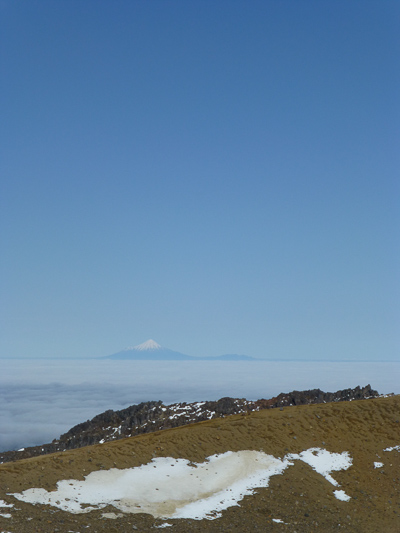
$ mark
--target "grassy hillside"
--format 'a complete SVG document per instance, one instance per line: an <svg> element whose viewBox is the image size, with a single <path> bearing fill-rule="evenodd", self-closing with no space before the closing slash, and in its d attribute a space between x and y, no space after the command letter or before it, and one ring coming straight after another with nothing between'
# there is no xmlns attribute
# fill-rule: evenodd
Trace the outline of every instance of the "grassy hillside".
<svg viewBox="0 0 400 533"><path fill-rule="evenodd" d="M0 531L15 533L49 532L97 532L154 531L167 523L166 531L175 532L238 532L275 531L304 533L317 532L398 533L400 529L400 451L382 451L400 444L400 396L359 401L291 407L254 412L247 415L237 415L124 439L118 441L0 465L0 500L15 507L0 509ZM228 451L257 450L281 458L290 453L298 453L313 447L320 447L338 453L348 450L354 462L348 470L335 472L334 477L351 499L347 502L338 500L334 495L335 487L303 461L296 461L280 475L271 476L269 486L259 489L222 513L222 517L214 520L171 519L163 520L150 515L120 513L117 519L105 518L104 514L117 512L113 506L83 514L72 514L47 505L34 505L16 500L10 493L19 493L33 486L55 491L57 482L64 479L82 479L91 472L116 468L123 469L146 464L156 457L185 458L196 463L203 462L207 457ZM374 468L374 462L384 463L380 468Z"/></svg>

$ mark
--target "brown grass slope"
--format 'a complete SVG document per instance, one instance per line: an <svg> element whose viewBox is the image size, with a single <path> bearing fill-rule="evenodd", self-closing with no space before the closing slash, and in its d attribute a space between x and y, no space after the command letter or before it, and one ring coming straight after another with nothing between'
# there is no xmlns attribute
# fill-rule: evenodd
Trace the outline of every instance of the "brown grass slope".
<svg viewBox="0 0 400 533"><path fill-rule="evenodd" d="M112 507L79 515L70 514L47 506L32 505L17 501L7 493L19 492L32 487L42 487L52 491L60 479L81 479L93 470L134 467L148 462L155 456L170 456L200 462L210 455L227 451L260 450L281 458L287 453L298 453L311 447L321 447L333 452L349 451L354 463L347 471L334 472L334 477L351 498L349 502L341 502L333 496L334 487L305 463L297 461L281 475L273 476L268 487L260 489L223 513L221 518L214 520L168 520L173 526L166 531L186 533L195 532L268 532L327 533L341 531L359 533L400 533L400 451L382 452L385 447L400 445L400 395L392 397L350 402L301 406L255 412L245 416L237 415L125 439L118 441L0 465L0 499L16 504L13 508L0 511L12 513L12 518L0 518L0 531L15 533L117 532L154 531L163 522L145 514L126 515L116 520L102 518L103 512L116 510ZM385 464L381 469L374 469L374 460ZM283 520L286 524L273 523L272 518Z"/></svg>

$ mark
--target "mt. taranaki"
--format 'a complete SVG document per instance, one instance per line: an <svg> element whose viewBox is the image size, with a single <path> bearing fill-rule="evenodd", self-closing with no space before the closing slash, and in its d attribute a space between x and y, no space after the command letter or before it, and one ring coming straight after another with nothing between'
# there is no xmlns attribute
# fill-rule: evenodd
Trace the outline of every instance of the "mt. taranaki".
<svg viewBox="0 0 400 533"><path fill-rule="evenodd" d="M207 360L211 361L220 360L234 360L239 361L252 360L256 360L258 359L246 355L228 354L215 357L196 357L180 353L163 347L153 340L150 339L143 343L123 350L105 357L109 359L132 360L179 360L184 361Z"/></svg>

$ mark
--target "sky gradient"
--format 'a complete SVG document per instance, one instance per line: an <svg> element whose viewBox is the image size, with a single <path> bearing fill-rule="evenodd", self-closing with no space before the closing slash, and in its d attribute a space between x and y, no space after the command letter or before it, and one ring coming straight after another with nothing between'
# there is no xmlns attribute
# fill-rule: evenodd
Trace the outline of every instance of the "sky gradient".
<svg viewBox="0 0 400 533"><path fill-rule="evenodd" d="M0 357L90 357L107 355L152 338L165 347L195 356L215 356L229 352L276 359L399 360L400 337L400 251L399 109L400 5L398 1L223 1L100 1L0 0L1 98L0 231L2 258L0 263L1 321Z"/></svg>

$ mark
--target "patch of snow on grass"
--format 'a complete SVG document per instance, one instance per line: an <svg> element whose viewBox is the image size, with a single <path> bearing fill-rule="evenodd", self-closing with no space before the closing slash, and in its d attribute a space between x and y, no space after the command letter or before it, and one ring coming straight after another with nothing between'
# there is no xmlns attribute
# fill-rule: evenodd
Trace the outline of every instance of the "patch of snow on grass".
<svg viewBox="0 0 400 533"><path fill-rule="evenodd" d="M346 501L346 502L350 500L352 498L346 494L343 490L337 490L333 492L336 498L342 501Z"/></svg>
<svg viewBox="0 0 400 533"><path fill-rule="evenodd" d="M215 519L221 516L221 511L236 505L247 495L251 495L256 488L268 486L270 477L282 473L296 459L307 463L334 485L339 485L330 475L331 471L345 469L353 462L346 451L341 454L333 453L317 448L312 448L298 454L289 454L282 459L260 452L247 450L213 455L201 463L193 463L186 459L175 459L168 457L156 457L149 463L136 468L103 470L90 473L83 481L73 480L62 480L57 483L57 491L48 491L42 488L32 488L19 493L12 494L16 499L34 504L50 505L71 513L85 513L111 505L120 511L128 513L148 513L157 518ZM335 491L335 496L346 501L350 498L342 491Z"/></svg>
<svg viewBox="0 0 400 533"><path fill-rule="evenodd" d="M394 451L399 451L400 453L400 445L396 445L398 446L390 447L389 447L383 450L383 451L387 452Z"/></svg>
<svg viewBox="0 0 400 533"><path fill-rule="evenodd" d="M14 504L7 504L4 500L0 500L0 507L3 508L10 508L14 507Z"/></svg>
<svg viewBox="0 0 400 533"><path fill-rule="evenodd" d="M318 448L311 448L298 454L288 454L286 457L290 460L300 459L308 464L317 472L322 475L331 483L335 486L339 485L337 481L329 474L333 471L336 471L348 469L352 464L352 460L348 452L336 453L330 452L324 449Z"/></svg>
<svg viewBox="0 0 400 533"><path fill-rule="evenodd" d="M284 471L290 462L260 452L252 451L226 452L226 453L209 457L205 462L194 464L185 459L174 459L167 457L154 458L150 463L136 468L93 472L87 476L84 481L72 480L64 480L57 483L57 490L49 492L41 488L34 488L12 495L19 500L34 504L50 505L72 513L85 513L111 504L122 512L137 513L149 513L158 518L179 518L210 519L219 517L221 511L235 504L246 495L252 494L254 488L268 485L269 478Z"/></svg>

